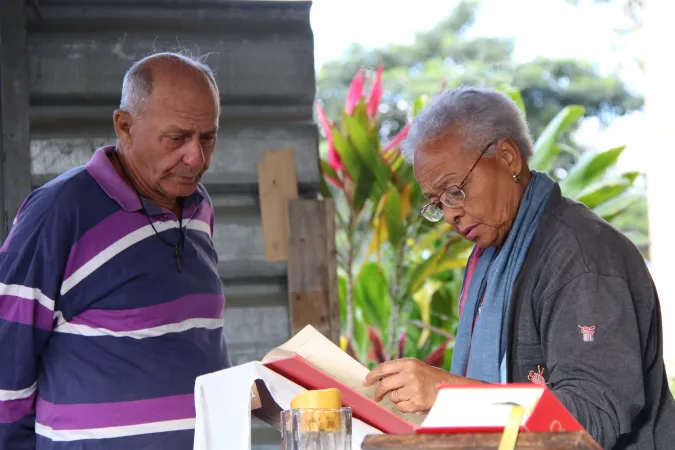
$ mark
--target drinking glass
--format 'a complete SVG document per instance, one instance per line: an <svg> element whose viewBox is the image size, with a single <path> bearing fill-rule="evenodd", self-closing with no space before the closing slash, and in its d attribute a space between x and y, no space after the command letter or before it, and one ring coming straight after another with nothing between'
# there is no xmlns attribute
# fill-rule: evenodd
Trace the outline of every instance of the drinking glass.
<svg viewBox="0 0 675 450"><path fill-rule="evenodd" d="M347 407L332 409L290 409L281 412L282 440L282 450L351 450L352 426L352 409Z"/></svg>

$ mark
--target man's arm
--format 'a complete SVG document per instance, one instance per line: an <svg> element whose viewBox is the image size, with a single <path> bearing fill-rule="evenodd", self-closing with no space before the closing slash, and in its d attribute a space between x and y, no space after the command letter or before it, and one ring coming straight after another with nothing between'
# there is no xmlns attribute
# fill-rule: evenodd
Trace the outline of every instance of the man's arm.
<svg viewBox="0 0 675 450"><path fill-rule="evenodd" d="M549 387L603 448L611 448L616 442L620 435L630 431L632 422L644 406L645 401L644 394L640 337L635 309L642 305L635 304L625 281L618 277L604 276L590 272L583 272L548 298L543 305L540 327L549 373Z"/></svg>
<svg viewBox="0 0 675 450"><path fill-rule="evenodd" d="M42 351L50 334L54 322L55 301L60 289L60 275L67 256L67 247L60 236L64 235L64 221L58 219L55 204L39 192L34 192L24 203L9 235L0 250L0 448L22 450L35 448L35 402L37 394L37 369Z"/></svg>

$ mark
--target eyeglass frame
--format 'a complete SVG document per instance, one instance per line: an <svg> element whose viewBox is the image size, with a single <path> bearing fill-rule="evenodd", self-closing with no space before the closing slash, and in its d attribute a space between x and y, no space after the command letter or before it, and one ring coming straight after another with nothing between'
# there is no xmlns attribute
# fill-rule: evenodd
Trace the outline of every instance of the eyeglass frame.
<svg viewBox="0 0 675 450"><path fill-rule="evenodd" d="M450 208L456 208L462 206L466 198L466 194L463 190L467 183L470 175L489 148L498 142L497 140L491 142L483 149L474 163L462 181L459 185L454 184L445 189L441 194L437 203L441 203ZM462 194L462 199L459 204L452 206L442 201L443 196L452 188L457 188ZM431 221L432 220L425 216L425 211L432 206L435 206L442 210L437 204L430 201L420 210L420 214L426 219ZM435 222L440 221L440 218L436 221Z"/></svg>

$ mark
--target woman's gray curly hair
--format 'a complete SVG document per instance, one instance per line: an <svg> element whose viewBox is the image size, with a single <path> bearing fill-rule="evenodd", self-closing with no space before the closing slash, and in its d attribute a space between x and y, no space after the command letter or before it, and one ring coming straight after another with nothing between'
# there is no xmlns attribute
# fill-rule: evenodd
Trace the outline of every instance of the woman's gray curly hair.
<svg viewBox="0 0 675 450"><path fill-rule="evenodd" d="M413 120L408 136L402 145L402 154L407 161L412 163L416 150L422 145L442 138L453 130L459 132L466 150L481 150L484 146L501 137L510 137L518 147L523 157L528 161L533 151L533 144L524 115L516 103L503 93L493 89L477 87L460 87L445 91L433 99ZM493 155L495 150L489 150L485 156Z"/></svg>

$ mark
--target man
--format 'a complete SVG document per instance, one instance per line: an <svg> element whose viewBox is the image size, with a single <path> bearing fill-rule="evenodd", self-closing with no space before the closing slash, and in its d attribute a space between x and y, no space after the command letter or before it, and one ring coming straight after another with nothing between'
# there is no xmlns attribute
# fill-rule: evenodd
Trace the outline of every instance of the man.
<svg viewBox="0 0 675 450"><path fill-rule="evenodd" d="M192 449L194 420L193 388L196 376L230 367L223 331L224 296L216 265L218 257L211 241L214 215L210 199L200 180L209 166L215 144L220 110L218 89L210 68L196 61L173 53L160 53L136 62L124 77L120 109L112 116L118 143L98 150L86 166L75 168L31 193L21 207L0 253L0 449Z"/></svg>

